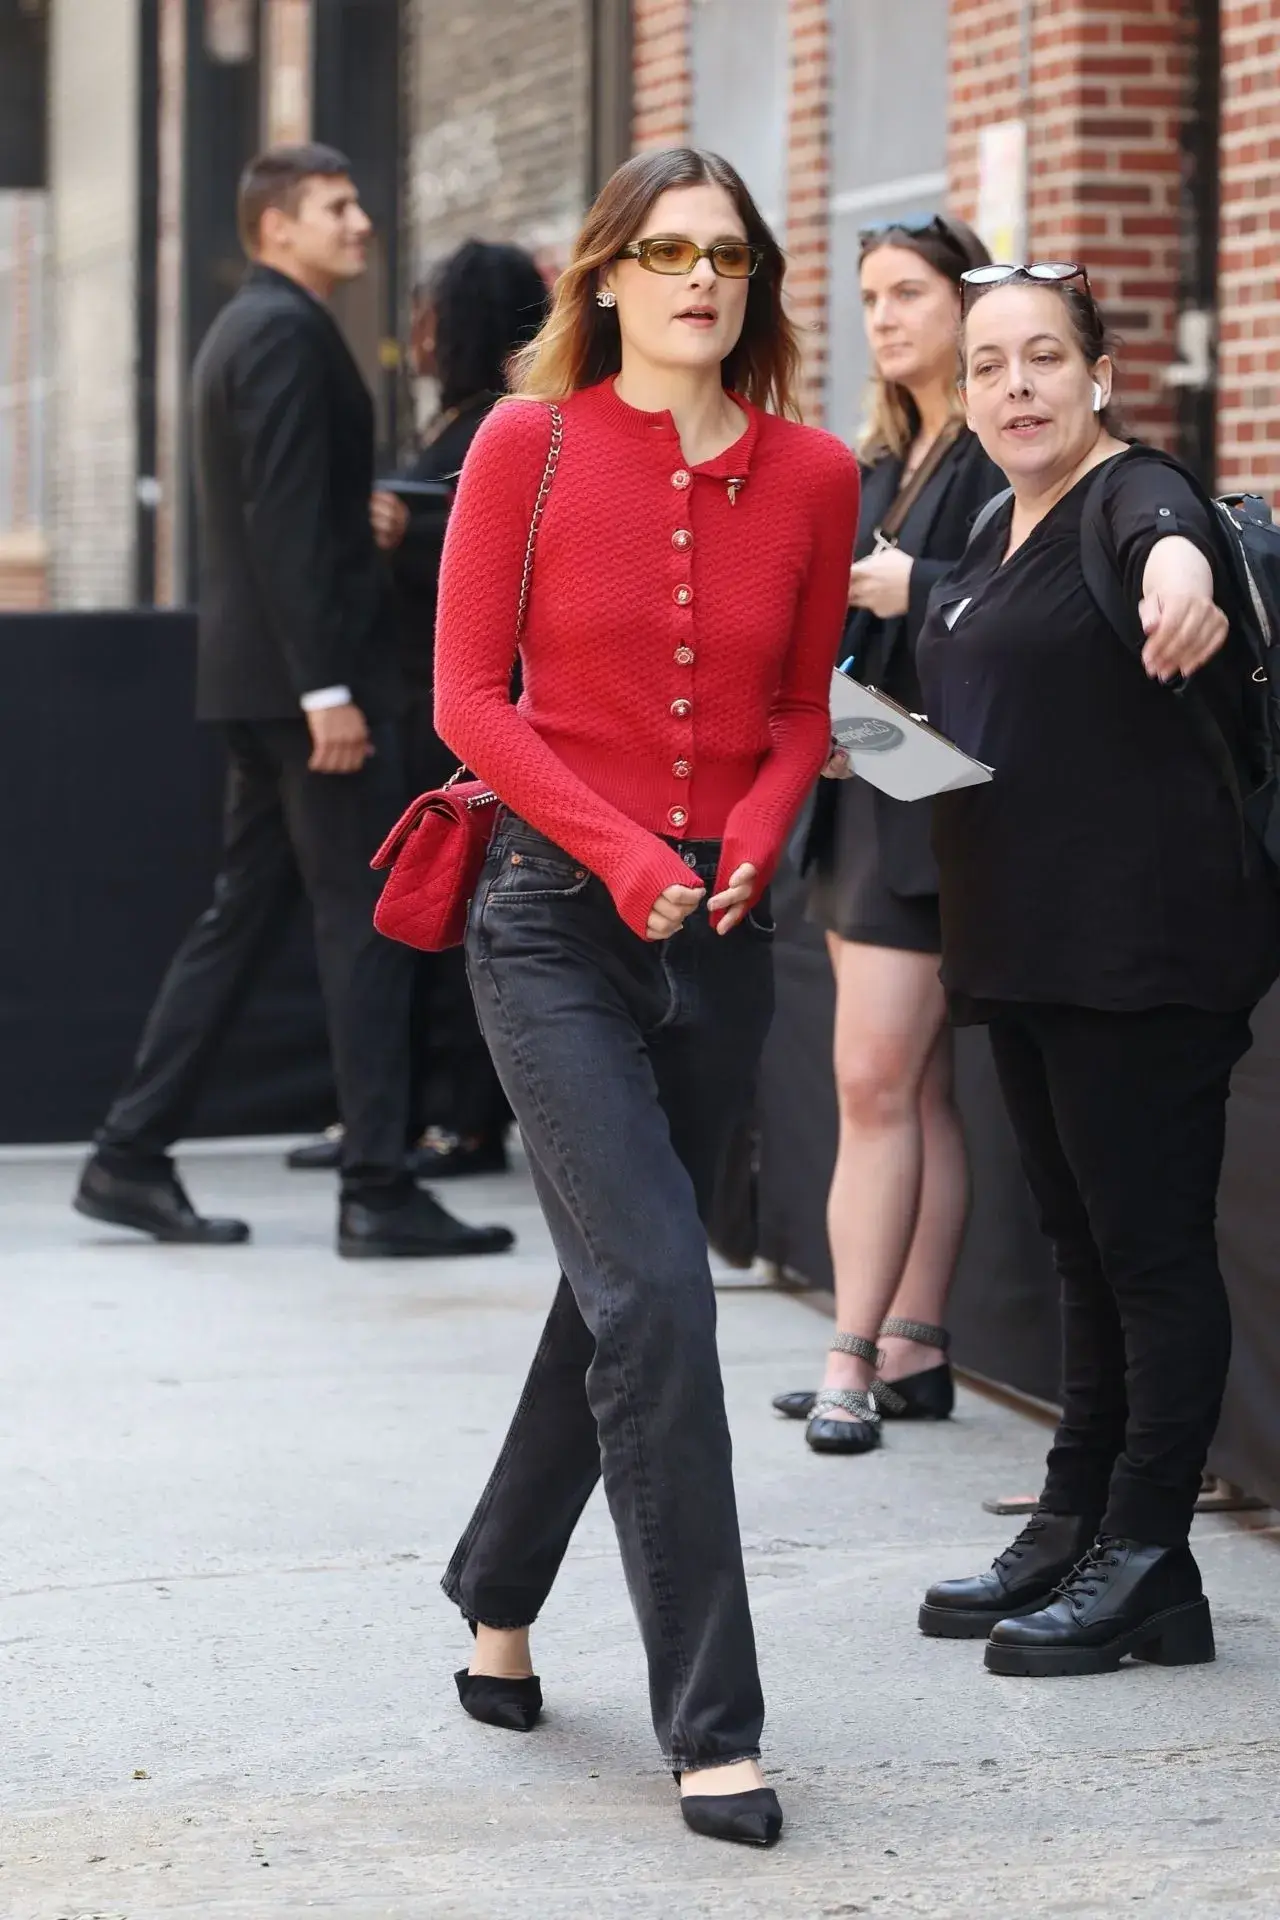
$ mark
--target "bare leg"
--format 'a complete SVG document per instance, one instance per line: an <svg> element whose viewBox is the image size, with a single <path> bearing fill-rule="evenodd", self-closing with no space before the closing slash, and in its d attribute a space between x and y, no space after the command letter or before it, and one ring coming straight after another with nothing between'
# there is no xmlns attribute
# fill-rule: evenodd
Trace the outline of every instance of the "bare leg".
<svg viewBox="0 0 1280 1920"><path fill-rule="evenodd" d="M901 1281L889 1310L891 1316L944 1327L949 1292L967 1218L969 1195L968 1163L963 1131L953 1097L953 1042L950 1027L942 1026L925 1072L919 1100L923 1143L923 1171L915 1232ZM908 1339L888 1335L881 1340L881 1376L891 1381L940 1363L942 1355Z"/></svg>
<svg viewBox="0 0 1280 1920"><path fill-rule="evenodd" d="M834 1265L837 1330L876 1342L881 1324L898 1292L918 1228L926 1152L921 1109L925 1075L946 1020L937 957L843 941L830 939L837 989L835 1069L840 1112L840 1138L828 1209L828 1225ZM824 1387L868 1389L877 1371L869 1361L844 1353L829 1352ZM854 1418L834 1409L829 1418Z"/></svg>
<svg viewBox="0 0 1280 1920"><path fill-rule="evenodd" d="M473 1655L469 1668L471 1674L513 1679L527 1678L532 1675L528 1626L510 1630L491 1628L478 1623Z"/></svg>

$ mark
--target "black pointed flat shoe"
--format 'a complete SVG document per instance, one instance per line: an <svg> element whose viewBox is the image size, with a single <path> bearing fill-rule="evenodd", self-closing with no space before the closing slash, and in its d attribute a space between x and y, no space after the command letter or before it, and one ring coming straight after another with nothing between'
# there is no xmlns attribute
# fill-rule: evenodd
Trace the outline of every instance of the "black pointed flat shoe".
<svg viewBox="0 0 1280 1920"><path fill-rule="evenodd" d="M543 1702L539 1676L516 1679L485 1675L473 1675L463 1668L454 1675L462 1708L477 1721L507 1730L529 1732L540 1718Z"/></svg>
<svg viewBox="0 0 1280 1920"><path fill-rule="evenodd" d="M774 1789L760 1788L727 1795L682 1795L680 1801L682 1815L688 1827L701 1836L765 1848L774 1847L780 1836L785 1818Z"/></svg>

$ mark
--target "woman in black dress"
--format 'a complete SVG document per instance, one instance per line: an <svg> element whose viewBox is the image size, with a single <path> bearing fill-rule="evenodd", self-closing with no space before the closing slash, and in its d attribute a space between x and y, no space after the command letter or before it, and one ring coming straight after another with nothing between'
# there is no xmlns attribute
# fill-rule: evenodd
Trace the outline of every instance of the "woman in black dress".
<svg viewBox="0 0 1280 1920"><path fill-rule="evenodd" d="M951 1053L938 967L937 876L930 847L930 803L897 803L859 779L822 782L804 860L812 874L810 913L826 931L836 980L835 1068L840 1108L840 1141L827 1212L835 1275L837 1329L821 1392L783 1393L773 1405L806 1422L808 1443L819 1452L863 1453L879 1444L881 1415L945 1418L953 1404L944 1311L968 1204L964 1141L951 1093ZM947 216L927 215L864 231L860 272L866 327L875 363L870 422L862 440L863 500L844 647L858 677L916 711L922 705L913 653L931 588L961 552L976 513L1004 482L963 420L956 384L960 275L989 257L971 230Z"/></svg>
<svg viewBox="0 0 1280 1920"><path fill-rule="evenodd" d="M1280 893L1237 799L1249 787L1248 666L1225 641L1231 601L1211 510L1178 469L1118 439L1109 421L1113 366L1084 270L1070 264L988 270L976 283L964 331L967 406L973 426L1014 490L933 598L918 656L930 717L963 749L996 769L991 784L940 797L935 807L946 987L954 1020L985 1023L1023 1164L1062 1283L1063 1405L1038 1512L988 1573L931 1587L919 1618L923 1632L944 1637L990 1637L985 1664L1001 1674L1051 1675L1113 1671L1125 1653L1173 1666L1213 1659L1213 1625L1187 1538L1226 1379L1232 1329L1214 1233L1230 1073L1250 1043L1250 1013L1280 968ZM1210 714L1235 763L1234 797L1202 730Z"/></svg>

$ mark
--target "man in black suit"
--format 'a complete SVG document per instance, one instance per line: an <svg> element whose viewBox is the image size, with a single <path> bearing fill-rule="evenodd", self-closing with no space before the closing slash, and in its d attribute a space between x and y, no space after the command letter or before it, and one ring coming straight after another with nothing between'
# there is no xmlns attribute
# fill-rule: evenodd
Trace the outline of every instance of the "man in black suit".
<svg viewBox="0 0 1280 1920"><path fill-rule="evenodd" d="M229 759L223 855L212 902L170 964L128 1080L104 1121L74 1201L79 1212L165 1240L228 1244L249 1238L244 1222L202 1218L189 1201L167 1152L188 1119L218 1045L303 889L311 906L341 1115L345 1129L337 1248L347 1257L500 1252L513 1242L508 1229L465 1227L415 1184L405 1167L409 1128L411 953L376 934L371 921L380 883L368 860L404 802L397 724L403 702L387 579L375 540L371 502L375 429L371 397L326 305L337 285L364 272L371 229L342 154L318 145L270 150L249 165L240 183L240 232L252 269L210 330L194 365L194 445L201 580L197 702L200 718L221 723Z"/></svg>

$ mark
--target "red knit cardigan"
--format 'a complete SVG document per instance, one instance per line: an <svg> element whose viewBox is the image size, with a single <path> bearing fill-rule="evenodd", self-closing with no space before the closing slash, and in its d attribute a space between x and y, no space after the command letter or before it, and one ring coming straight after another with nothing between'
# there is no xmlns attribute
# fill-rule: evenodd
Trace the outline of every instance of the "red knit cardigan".
<svg viewBox="0 0 1280 1920"><path fill-rule="evenodd" d="M604 880L625 922L641 937L656 898L690 872L670 840L722 840L718 887L745 861L759 870L758 895L774 873L787 832L829 749L829 680L842 630L860 492L856 462L840 440L744 404L744 433L722 456L688 469L670 413L644 414L625 405L609 380L565 399L563 449L539 534L521 653L523 692L517 706L510 699L519 594L529 526L548 451L551 418L545 405L518 399L499 404L476 436L461 475L443 554L436 638L436 728L452 749L513 811Z"/></svg>

